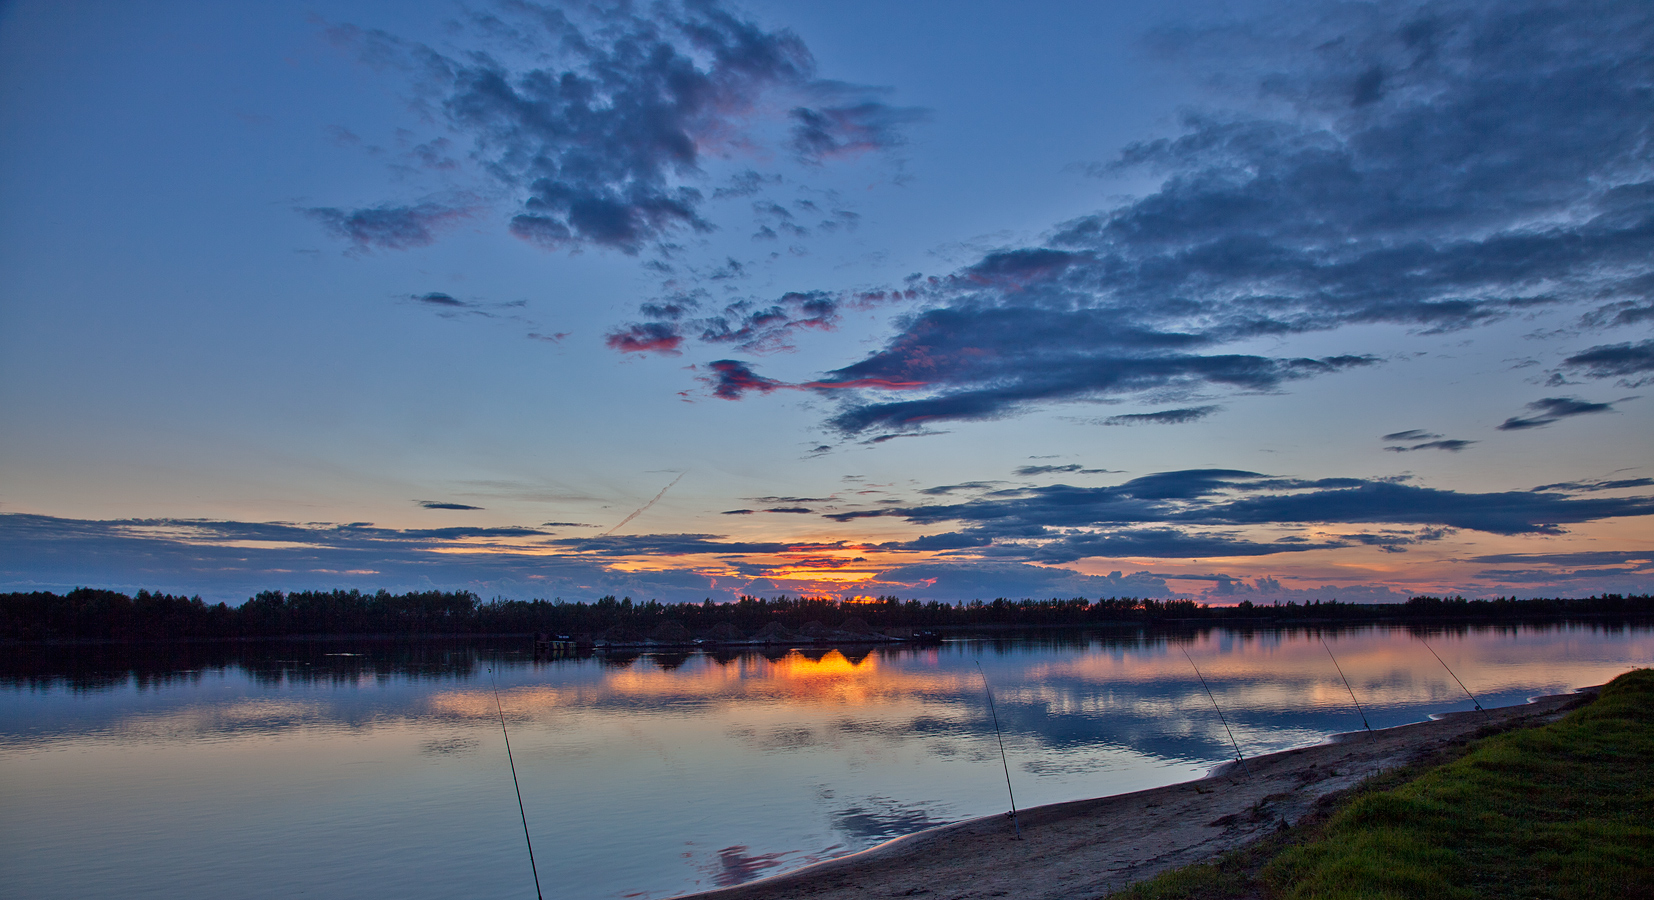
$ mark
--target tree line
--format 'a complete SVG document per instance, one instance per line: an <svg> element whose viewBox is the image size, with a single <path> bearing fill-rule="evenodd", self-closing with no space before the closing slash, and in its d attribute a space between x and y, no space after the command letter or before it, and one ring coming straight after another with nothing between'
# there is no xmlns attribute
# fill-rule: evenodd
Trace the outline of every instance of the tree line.
<svg viewBox="0 0 1654 900"><path fill-rule="evenodd" d="M793 630L814 622L833 628L853 619L875 630L887 628L952 629L1183 622L1401 621L1437 619L1503 620L1579 616L1637 617L1654 615L1654 596L1609 594L1584 598L1516 599L1418 596L1399 604L1346 603L1335 600L1215 606L1190 600L1127 597L979 600L958 604L884 596L868 602L816 597L743 597L731 603L664 603L606 596L591 602L495 599L485 602L469 591L363 592L357 590L262 592L238 606L205 603L201 598L140 590L135 594L81 587L63 594L37 592L0 594L0 640L106 640L129 641L287 637L317 635L461 635L546 633L588 637L623 635L642 639L666 627L698 635L726 625L748 635L774 622Z"/></svg>

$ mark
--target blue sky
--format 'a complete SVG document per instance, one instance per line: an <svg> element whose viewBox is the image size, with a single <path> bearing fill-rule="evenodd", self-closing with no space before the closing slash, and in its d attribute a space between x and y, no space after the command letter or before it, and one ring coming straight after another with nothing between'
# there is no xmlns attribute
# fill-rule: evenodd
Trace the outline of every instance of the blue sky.
<svg viewBox="0 0 1654 900"><path fill-rule="evenodd" d="M1653 580L1654 180L1654 11L1639 2L1524 3L1179 3L1160 5L787 4L9 3L0 17L0 587L150 587L236 601L260 589L444 587L508 597L727 599L746 592L921 597L1184 595L1212 600L1645 593Z"/></svg>

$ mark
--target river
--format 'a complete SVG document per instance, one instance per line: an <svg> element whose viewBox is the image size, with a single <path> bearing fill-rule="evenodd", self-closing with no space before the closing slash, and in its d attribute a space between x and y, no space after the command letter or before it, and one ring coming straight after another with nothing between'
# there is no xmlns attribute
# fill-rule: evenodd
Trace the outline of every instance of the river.
<svg viewBox="0 0 1654 900"><path fill-rule="evenodd" d="M1507 704L1596 683L1654 659L1654 627L1568 623L1417 630L1394 627L1048 631L914 647L635 655L533 661L527 641L268 643L126 647L11 648L0 682L0 883L8 896L161 898L534 897L534 884L500 719L502 710L545 897L656 899L763 877L941 823L1007 811L1013 798L1020 807L1154 787L1195 777L1228 760L1322 741L1339 732L1397 725L1452 711ZM1004 748L1003 763L984 684L991 686Z"/></svg>

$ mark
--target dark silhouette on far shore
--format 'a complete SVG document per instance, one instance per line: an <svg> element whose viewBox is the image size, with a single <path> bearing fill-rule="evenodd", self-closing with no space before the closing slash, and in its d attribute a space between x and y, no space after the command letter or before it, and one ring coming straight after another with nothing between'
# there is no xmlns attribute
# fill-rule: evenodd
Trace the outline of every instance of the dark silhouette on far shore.
<svg viewBox="0 0 1654 900"><path fill-rule="evenodd" d="M466 591L376 592L344 591L262 592L238 606L204 603L200 598L139 590L136 595L84 587L61 595L49 592L0 593L0 641L151 641L356 636L457 636L555 634L615 645L674 645L737 643L767 631L787 635L863 633L899 636L921 630L973 631L1060 626L1409 622L1454 620L1497 621L1591 617L1636 618L1654 616L1654 596L1609 594L1584 598L1470 600L1422 596L1397 604L1346 603L1337 600L1216 606L1183 599L1113 598L998 599L957 604L883 597L867 602L808 597L742 598L734 603L641 603L607 596L591 602L488 600Z"/></svg>

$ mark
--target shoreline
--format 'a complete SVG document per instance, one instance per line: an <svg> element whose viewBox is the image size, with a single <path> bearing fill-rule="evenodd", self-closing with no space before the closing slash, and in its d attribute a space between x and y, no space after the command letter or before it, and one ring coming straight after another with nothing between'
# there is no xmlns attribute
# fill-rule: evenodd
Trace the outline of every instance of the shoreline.
<svg viewBox="0 0 1654 900"><path fill-rule="evenodd" d="M1205 778L1123 794L1063 802L1020 810L1023 840L1015 840L1007 813L976 818L899 837L861 851L741 885L682 895L672 900L787 900L804 895L821 900L849 900L869 896L924 896L929 900L1006 897L1064 900L1102 896L1170 869L1208 860L1303 819L1326 797L1354 788L1374 774L1421 761L1442 749L1473 740L1485 729L1500 731L1552 721L1595 696L1595 685L1566 694L1537 697L1519 705L1445 714L1440 718L1378 730L1341 733L1322 743L1247 759L1248 773L1235 762L1220 764Z"/></svg>

